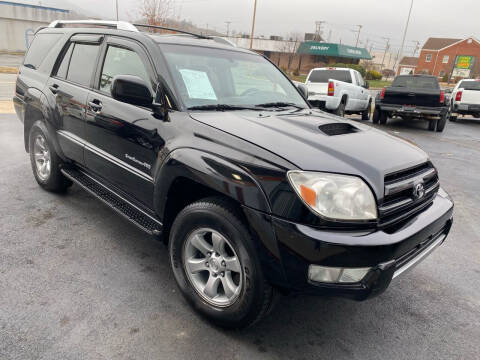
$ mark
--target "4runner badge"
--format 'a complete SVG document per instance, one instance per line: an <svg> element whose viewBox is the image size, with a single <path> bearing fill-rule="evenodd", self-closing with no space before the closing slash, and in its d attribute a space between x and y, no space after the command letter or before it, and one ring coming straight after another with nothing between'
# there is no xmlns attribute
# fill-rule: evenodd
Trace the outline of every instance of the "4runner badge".
<svg viewBox="0 0 480 360"><path fill-rule="evenodd" d="M145 162L143 162L128 154L125 154L125 158L131 161L148 169L149 170L151 169L151 165Z"/></svg>

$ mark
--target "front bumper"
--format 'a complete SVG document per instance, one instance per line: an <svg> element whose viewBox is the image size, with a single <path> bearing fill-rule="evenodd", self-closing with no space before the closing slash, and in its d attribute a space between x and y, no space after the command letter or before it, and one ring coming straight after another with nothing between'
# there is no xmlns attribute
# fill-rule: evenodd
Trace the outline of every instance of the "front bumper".
<svg viewBox="0 0 480 360"><path fill-rule="evenodd" d="M277 247L272 250L272 238L268 246L271 251L262 258L268 260L266 273L272 274L271 269L277 269L278 278L269 281L292 292L343 297L359 300L363 300L382 293L389 285L392 279L410 269L424 259L446 239L452 225L453 203L449 198L437 195L430 207L409 220L400 229L390 230L376 230L352 232L321 230L270 216ZM308 268L310 264L330 267L359 268L368 267L372 268L361 281L353 284L339 284L319 283L308 280Z"/></svg>
<svg viewBox="0 0 480 360"><path fill-rule="evenodd" d="M393 104L383 104L381 103L376 105L383 111L392 112L396 114L402 115L406 115L419 117L424 116L441 116L448 112L448 107L435 107L409 106Z"/></svg>

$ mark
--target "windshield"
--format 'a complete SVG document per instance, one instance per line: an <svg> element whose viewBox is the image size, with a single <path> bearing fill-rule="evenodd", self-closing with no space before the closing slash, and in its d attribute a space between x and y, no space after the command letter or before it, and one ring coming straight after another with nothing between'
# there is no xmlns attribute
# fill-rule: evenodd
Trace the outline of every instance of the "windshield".
<svg viewBox="0 0 480 360"><path fill-rule="evenodd" d="M437 79L433 77L409 76L397 76L394 80L391 87L403 87L415 89L439 89L439 84Z"/></svg>
<svg viewBox="0 0 480 360"><path fill-rule="evenodd" d="M463 88L465 90L469 90L480 91L480 82L478 81L462 81L459 85L458 89L459 88Z"/></svg>
<svg viewBox="0 0 480 360"><path fill-rule="evenodd" d="M313 83L328 83L330 79L349 83L353 83L352 82L350 71L344 70L313 70L307 80Z"/></svg>
<svg viewBox="0 0 480 360"><path fill-rule="evenodd" d="M166 57L168 66L175 82L178 92L187 108L213 106L218 105L245 106L252 107L263 104L282 103L308 108L308 106L297 90L279 70L261 56L235 51L180 45L160 44Z"/></svg>

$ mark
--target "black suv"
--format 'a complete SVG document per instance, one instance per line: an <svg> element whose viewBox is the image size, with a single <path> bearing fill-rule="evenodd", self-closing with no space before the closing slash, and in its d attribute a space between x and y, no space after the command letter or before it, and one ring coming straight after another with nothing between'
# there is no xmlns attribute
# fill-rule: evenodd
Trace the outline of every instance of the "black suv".
<svg viewBox="0 0 480 360"><path fill-rule="evenodd" d="M223 43L218 39L186 34L153 34L139 31L132 24L103 22L58 22L38 31L19 72L14 100L16 111L24 126L25 150L29 152L34 176L41 187L51 191L65 191L73 182L88 191L144 231L162 238L168 245L173 274L183 294L196 310L220 326L243 327L252 324L268 312L277 293L311 293L363 300L383 292L394 278L420 261L445 240L452 223L453 202L440 187L436 170L425 153L413 145L367 126L313 109L307 104L305 87L297 87L266 58L258 54Z"/></svg>

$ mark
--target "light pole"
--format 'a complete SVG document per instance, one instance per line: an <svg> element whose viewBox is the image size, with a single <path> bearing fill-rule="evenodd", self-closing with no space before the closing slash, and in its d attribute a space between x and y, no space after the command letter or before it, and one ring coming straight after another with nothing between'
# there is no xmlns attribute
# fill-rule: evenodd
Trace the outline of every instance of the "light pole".
<svg viewBox="0 0 480 360"><path fill-rule="evenodd" d="M406 24L402 40L401 47L399 53L398 59L401 59L403 52L406 36L408 29L409 24L414 0L411 0L411 4L410 7ZM394 68L396 67L396 63L395 61Z"/></svg>
<svg viewBox="0 0 480 360"><path fill-rule="evenodd" d="M116 18L117 22L119 20L118 5L118 0L115 1L116 7Z"/></svg>
<svg viewBox="0 0 480 360"><path fill-rule="evenodd" d="M358 47L360 35L361 30L363 26L364 25L356 25L358 28L358 33L356 41L356 43L355 47Z"/></svg>
<svg viewBox="0 0 480 360"><path fill-rule="evenodd" d="M231 22L232 21L226 21L225 23L227 26L227 37L229 37L229 30Z"/></svg>
<svg viewBox="0 0 480 360"><path fill-rule="evenodd" d="M254 0L254 9L252 22L252 26L250 38L250 49L252 49L253 45L254 30L255 26L256 11L257 5L257 0Z"/></svg>

